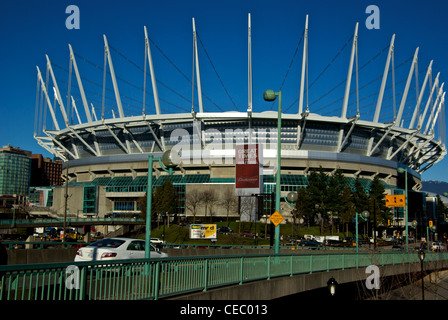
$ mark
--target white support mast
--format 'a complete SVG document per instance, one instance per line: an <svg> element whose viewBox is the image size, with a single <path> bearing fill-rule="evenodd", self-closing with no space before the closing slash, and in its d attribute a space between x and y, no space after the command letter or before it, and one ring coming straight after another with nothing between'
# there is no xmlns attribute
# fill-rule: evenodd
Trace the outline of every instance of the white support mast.
<svg viewBox="0 0 448 320"><path fill-rule="evenodd" d="M438 87L440 72L439 72L436 77L432 87L423 113L419 119L417 127L419 130L422 128L423 122L425 118L430 104L432 99L432 97L436 88L437 87Z"/></svg>
<svg viewBox="0 0 448 320"><path fill-rule="evenodd" d="M402 116L409 89L413 74L415 66L417 65L419 48L417 46L417 49L416 49L408 76L407 80L403 94L400 105L398 113L395 121L398 126L400 126Z"/></svg>
<svg viewBox="0 0 448 320"><path fill-rule="evenodd" d="M40 70L38 66L36 66L38 72L38 76L41 84L41 87L44 93L52 118L55 128L58 132L60 129L60 128L57 121L54 110L49 97L48 94L46 87L41 74Z"/></svg>
<svg viewBox="0 0 448 320"><path fill-rule="evenodd" d="M154 69L153 64L152 57L150 49L149 39L146 26L144 26L145 40L145 49L147 53L148 60L150 69L151 78L153 93L156 112L157 115L160 115L160 105L157 87L156 82ZM146 94L145 91L144 94ZM145 63L146 65L146 60Z"/></svg>
<svg viewBox="0 0 448 320"><path fill-rule="evenodd" d="M51 77L53 82L53 86L58 103L59 104L61 113L63 117L65 123L67 128L69 126L69 122L68 119L64 106L61 96L56 80L51 64L49 57L46 54L47 66L49 69Z"/></svg>
<svg viewBox="0 0 448 320"><path fill-rule="evenodd" d="M305 29L304 32L304 41L303 50L302 63L301 76L300 93L299 106L298 113L300 116L303 112L304 88L306 72L308 61L308 15L306 15ZM308 106L307 104L307 108L308 110Z"/></svg>
<svg viewBox="0 0 448 320"><path fill-rule="evenodd" d="M445 92L443 92L443 94L435 115L432 122L431 127L428 133L430 135L434 136L434 128L438 118L438 116L445 101Z"/></svg>
<svg viewBox="0 0 448 320"><path fill-rule="evenodd" d="M382 102L386 83L391 58L394 53L394 45L395 33L392 37L390 44L389 51L384 71L382 81L375 111L373 122L378 122L381 109Z"/></svg>
<svg viewBox="0 0 448 320"><path fill-rule="evenodd" d="M439 91L436 100L433 105L430 116L427 122L425 130L423 133L425 134L429 134L428 132L430 124L433 121L436 110L438 107L438 103L440 98L441 99L443 92L444 83L442 83L441 88L440 86Z"/></svg>
<svg viewBox="0 0 448 320"><path fill-rule="evenodd" d="M358 31L358 27L359 23L356 23L355 31L353 41L351 54L348 72L346 85L344 98L343 102L341 118L346 118L346 117L348 102L350 91L351 80L353 71L354 58L356 50L357 44Z"/></svg>
<svg viewBox="0 0 448 320"><path fill-rule="evenodd" d="M351 81L353 71L353 67L355 55L355 52L357 55L357 47L358 29L359 23L356 23L351 53L349 66L346 85L345 91L342 108L341 118L346 119L347 110L350 91ZM353 121L351 128L347 134L343 142L344 129L344 125L341 124L340 127L338 141L338 145L337 149L340 153L342 149L349 136L353 130L355 125L358 118L358 114ZM358 71L356 69L356 74Z"/></svg>
<svg viewBox="0 0 448 320"><path fill-rule="evenodd" d="M77 109L75 101L72 95L71 97L72 105L75 111L75 113L77 117L78 123L81 124L81 121L79 113Z"/></svg>
<svg viewBox="0 0 448 320"><path fill-rule="evenodd" d="M112 59L110 53L109 47L106 36L104 35L103 34L105 46L105 53L106 53L110 71L116 99L118 109L120 118L125 118L122 106L121 99L119 92L117 83L113 66Z"/></svg>
<svg viewBox="0 0 448 320"><path fill-rule="evenodd" d="M429 77L432 73L432 68L433 60L431 60L430 64L429 64L425 78L420 92L418 98L414 112L409 126L409 129L413 129L415 122L416 119L419 112L419 109L423 96Z"/></svg>
<svg viewBox="0 0 448 320"><path fill-rule="evenodd" d="M193 17L192 20L193 30L194 50L194 56L196 67L196 76L197 82L198 94L199 112L202 113L204 112L203 108L202 93L200 76L199 63L198 53L197 46L197 39L195 23L195 19Z"/></svg>
<svg viewBox="0 0 448 320"><path fill-rule="evenodd" d="M77 65L74 53L70 44L69 43L70 57L71 61L72 61L79 88L85 113L87 118L87 122L90 123L92 122L92 119L87 101L83 87L81 79Z"/></svg>

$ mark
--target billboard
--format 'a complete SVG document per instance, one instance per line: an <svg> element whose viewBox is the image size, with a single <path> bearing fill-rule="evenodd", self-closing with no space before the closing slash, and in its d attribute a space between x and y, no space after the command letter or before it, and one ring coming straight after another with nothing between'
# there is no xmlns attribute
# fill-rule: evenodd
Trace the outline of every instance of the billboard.
<svg viewBox="0 0 448 320"><path fill-rule="evenodd" d="M235 196L248 196L263 193L263 159L262 144L243 144L241 145L236 145L235 164L235 172L236 176L235 181Z"/></svg>
<svg viewBox="0 0 448 320"><path fill-rule="evenodd" d="M217 239L217 225L215 224L191 224L190 227L190 239Z"/></svg>

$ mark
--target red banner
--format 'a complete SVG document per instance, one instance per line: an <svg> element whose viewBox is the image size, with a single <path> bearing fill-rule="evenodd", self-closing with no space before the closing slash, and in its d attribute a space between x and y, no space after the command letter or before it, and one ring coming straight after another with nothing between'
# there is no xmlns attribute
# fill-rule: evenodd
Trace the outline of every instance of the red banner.
<svg viewBox="0 0 448 320"><path fill-rule="evenodd" d="M262 193L262 184L263 186L262 177L262 149L260 145L256 144L246 144L244 145L236 145L236 152L235 157L236 169L235 167L236 175L235 183L236 191L236 195L240 196L256 194Z"/></svg>

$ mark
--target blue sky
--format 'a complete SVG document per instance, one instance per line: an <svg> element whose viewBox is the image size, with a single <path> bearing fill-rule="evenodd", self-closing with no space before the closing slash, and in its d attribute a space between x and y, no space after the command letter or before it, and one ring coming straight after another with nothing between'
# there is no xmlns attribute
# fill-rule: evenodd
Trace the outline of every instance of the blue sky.
<svg viewBox="0 0 448 320"><path fill-rule="evenodd" d="M86 91L88 101L94 104L97 114L101 115L104 48L103 33L107 36L111 52L126 115L140 115L142 111L143 64L144 58L144 25L148 28L149 36L161 51L151 45L157 80L161 82L158 86L162 113L187 112L191 110L191 85L186 78L192 79L192 16L203 46L198 45L203 93L211 99L204 98L205 111L247 110L247 14L251 13L252 23L253 98L255 111L271 110L277 106L263 101L262 94L268 87L278 91L283 82L283 109L288 113L296 113L302 54L302 43L294 56L303 31L306 14L309 14L309 84L313 82L333 58L337 57L327 70L309 90L309 111L329 115L339 115L344 84L332 91L336 85L346 79L351 45L350 38L354 32L355 24L359 22L358 50L360 66L367 65L359 74L360 94L361 119L371 120L380 81L375 81L383 72L387 52L379 53L389 45L392 34L396 33L395 48L396 108L398 108L414 50L419 47L419 86L423 81L427 67L432 59L434 73L441 72L441 82L445 81L448 73L448 21L446 17L448 2L440 0L416 1L329 1L291 1L235 0L225 1L197 0L139 1L65 1L47 0L39 1L1 0L0 5L0 97L0 145L8 144L49 156L34 140L37 65L45 75L46 53L51 61L63 96L68 91L69 43L73 47ZM448 181L447 158L423 174L422 179ZM380 30L366 29L366 6L377 5L380 10ZM80 29L67 30L66 25L66 7L73 4L80 9ZM388 83L380 121L391 121L394 116L389 73ZM115 104L110 78L108 76L104 117L110 117ZM404 114L405 123L410 120L412 103L416 95L413 82ZM147 113L155 113L148 76L146 103ZM355 95L350 95L348 116L356 114ZM76 82L73 75L71 93L79 100ZM218 74L218 78L206 54L207 52ZM172 63L184 73L179 73ZM316 99L329 92L323 99ZM170 58L170 63L161 52ZM219 78L230 96L226 93Z"/></svg>

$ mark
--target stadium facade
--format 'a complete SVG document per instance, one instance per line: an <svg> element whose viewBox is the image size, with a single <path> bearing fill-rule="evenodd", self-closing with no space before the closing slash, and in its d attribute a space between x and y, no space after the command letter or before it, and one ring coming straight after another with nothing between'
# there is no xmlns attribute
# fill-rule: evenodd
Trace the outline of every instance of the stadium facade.
<svg viewBox="0 0 448 320"><path fill-rule="evenodd" d="M421 174L441 160L446 154L444 133L436 127L437 121L444 123L444 105L445 93L438 74L435 78L431 63L425 71L424 81L417 90L419 94L412 108L412 120L404 125L403 116L412 80L417 71L418 48L414 54L398 110L392 122L380 122L386 82L391 76L391 60L393 64L395 34L391 39L372 120L363 119L358 111L355 116L347 117L348 100L358 75L357 54L358 24L352 39L350 59L344 93L340 98L342 105L339 116L327 116L311 112L305 98L308 84L306 80L308 55L308 15L304 27L301 81L297 113L281 113L281 138L277 134L277 111L257 112L252 103L251 27L249 14L248 37L248 111L206 112L203 106L196 32L193 18L194 64L198 108L188 113L165 114L161 111L151 53L150 41L145 27L145 80L148 61L156 114L145 114L145 108L140 116L126 116L113 66L111 51L104 35L105 55L113 87L116 109L111 118L98 118L83 89L83 78L78 71L76 55L70 45L70 70L75 76L73 83L79 90L79 99L70 98L69 106L64 104L63 95L59 90L51 62L47 56L47 78L38 69L38 96L44 101L36 104L36 123L35 138L41 146L64 161L63 175L68 184L68 211L71 216L103 216L124 214L131 215L140 213L139 198L145 195L147 185L148 155L152 154L155 160L161 158L164 152L175 149L174 156L179 156L171 175L158 160L153 165L154 187L162 185L168 178L172 181L179 198L178 215L190 217L191 213L185 206L185 199L192 190L214 190L220 200L227 194L234 192L235 178L235 145L246 143L263 143L264 175L264 192L268 194L275 191L276 157L277 143L281 142L281 197L307 183L307 175L314 169L322 168L329 173L341 168L350 185L358 178L367 188L376 175L383 181L388 193L401 193L398 168L407 169L410 188L418 191L421 184ZM52 211L63 213L66 188L54 188ZM46 109L55 130L46 130L40 116ZM213 210L214 217L224 217L229 213L221 206L217 204ZM69 120L68 109L77 115L78 123L74 124ZM282 212L287 219L290 208L287 203L282 203ZM51 86L56 99L50 99ZM204 215L204 209L198 209L198 216ZM236 209L230 211L231 216L237 215Z"/></svg>

